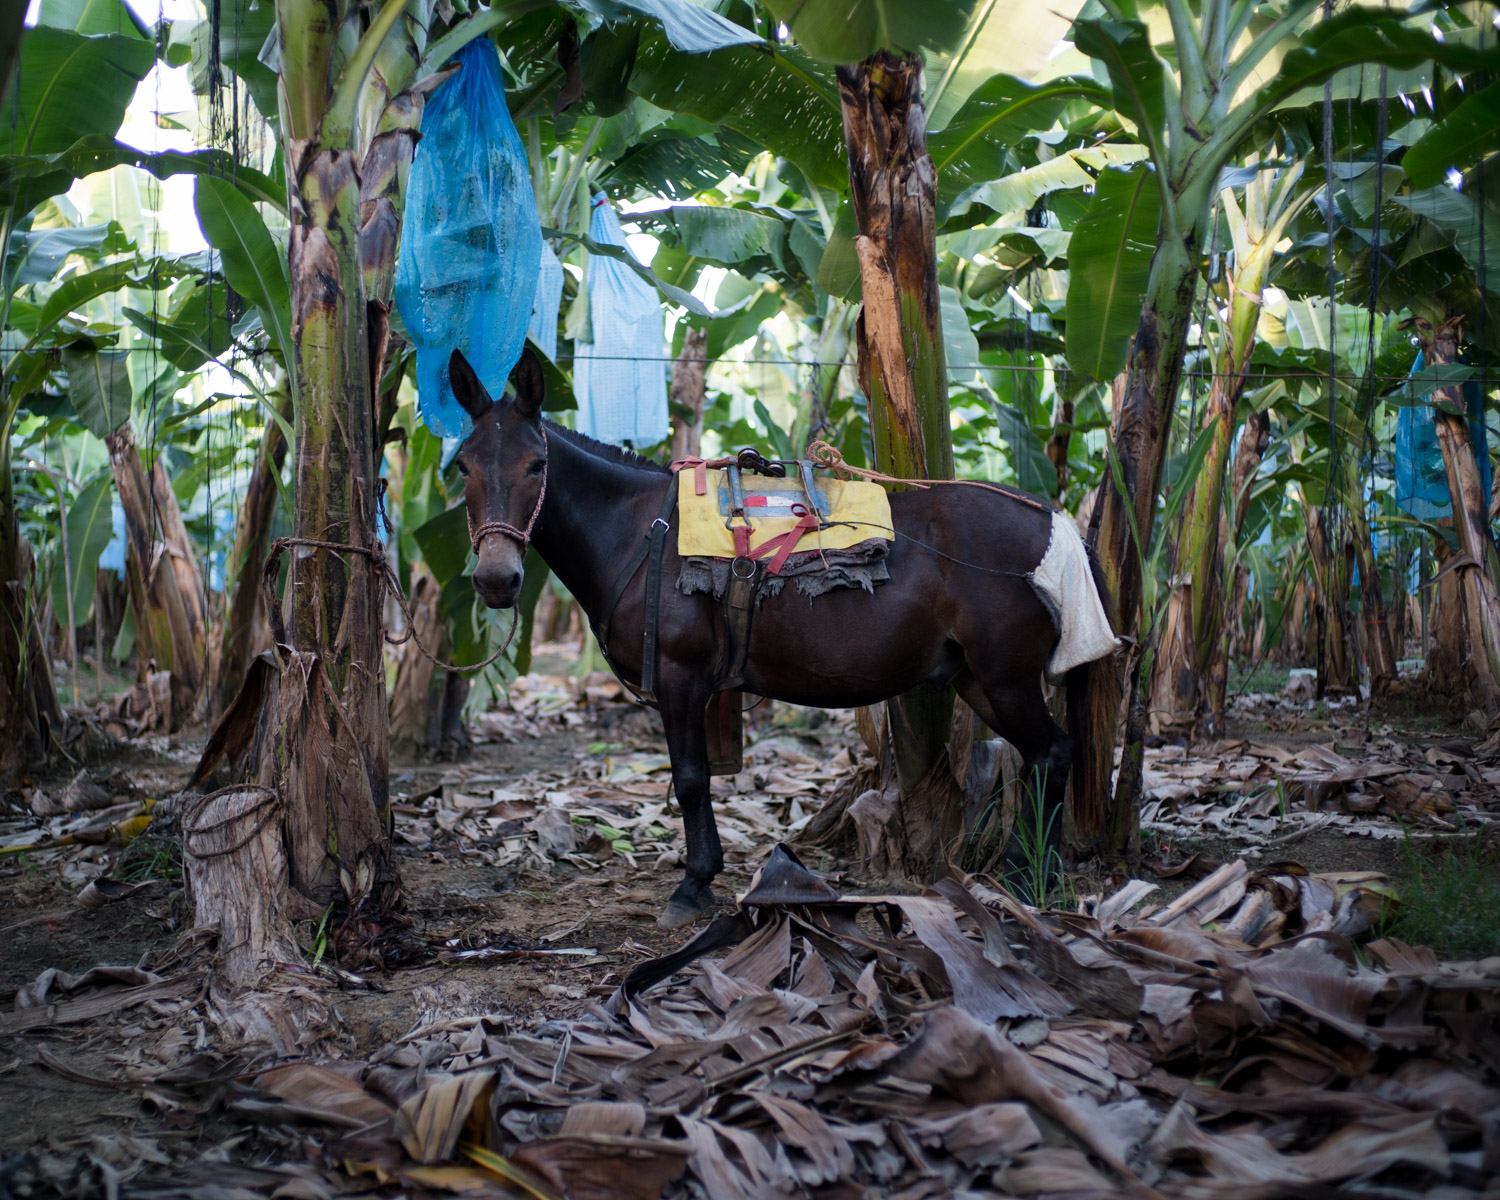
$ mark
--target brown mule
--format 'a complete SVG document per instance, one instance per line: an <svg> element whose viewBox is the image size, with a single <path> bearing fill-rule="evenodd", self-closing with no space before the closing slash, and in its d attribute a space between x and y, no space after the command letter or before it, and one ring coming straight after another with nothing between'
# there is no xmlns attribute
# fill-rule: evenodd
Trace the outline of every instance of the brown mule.
<svg viewBox="0 0 1500 1200"><path fill-rule="evenodd" d="M986 724L1017 748L1030 780L1041 779L1040 811L1021 816L1031 826L1040 819L1049 862L1055 863L1072 741L1051 719L1040 682L1060 633L1030 578L1053 541L1051 512L1036 501L969 486L900 492L890 497L896 539L887 560L891 577L871 594L855 587L828 592L811 605L790 587L759 605L745 671L744 691L796 704L836 708L869 705L904 693L922 683L954 687ZM457 457L478 561L472 578L478 595L493 609L514 605L522 583L526 534L596 627L609 616L606 653L624 681L640 685L646 572L637 572L610 615L603 611L616 580L677 483L665 468L630 452L596 442L541 417L544 387L540 363L528 349L511 376L516 397L494 401L457 350L449 365L454 394L475 422ZM676 526L666 534L667 576L661 588L656 691L670 755L675 793L684 815L687 855L686 873L661 920L665 928L694 920L712 906L711 882L724 864L711 804L704 714L725 647L719 602L706 594L684 595L675 588ZM1076 695L1086 663L1068 671L1069 695Z"/></svg>

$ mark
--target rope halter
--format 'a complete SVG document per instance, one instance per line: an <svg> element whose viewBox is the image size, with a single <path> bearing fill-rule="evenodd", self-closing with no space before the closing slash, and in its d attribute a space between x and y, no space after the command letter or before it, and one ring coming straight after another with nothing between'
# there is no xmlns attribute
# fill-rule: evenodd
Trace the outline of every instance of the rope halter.
<svg viewBox="0 0 1500 1200"><path fill-rule="evenodd" d="M546 496L550 450L545 428L539 426L546 456L544 460L541 486L534 506L524 530L504 521L488 521L476 527L473 522L472 513L466 508L471 544L476 556L484 539L493 534L499 534L517 542L524 551L529 544L534 527L539 517Z"/></svg>

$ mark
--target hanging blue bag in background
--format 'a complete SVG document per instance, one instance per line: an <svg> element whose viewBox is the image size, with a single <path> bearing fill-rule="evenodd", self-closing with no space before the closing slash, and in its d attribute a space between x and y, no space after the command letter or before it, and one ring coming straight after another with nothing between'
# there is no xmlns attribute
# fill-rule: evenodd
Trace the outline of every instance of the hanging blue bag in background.
<svg viewBox="0 0 1500 1200"><path fill-rule="evenodd" d="M665 439L670 433L662 310L656 290L628 265L610 256L590 254L586 277L593 341L575 343L574 390L578 406L576 429L598 440L618 444L628 441L638 450ZM606 197L595 197L589 234L596 243L628 249L620 221Z"/></svg>
<svg viewBox="0 0 1500 1200"><path fill-rule="evenodd" d="M1395 442L1394 471L1396 504L1411 516L1425 520L1452 516L1452 508L1445 462L1436 436L1434 410L1428 402L1403 407L1399 410ZM1488 499L1491 488L1491 475L1481 390L1475 381L1467 381L1462 388L1468 413L1470 435L1481 476L1482 493ZM1409 374L1417 376L1425 367L1425 355L1419 351Z"/></svg>
<svg viewBox="0 0 1500 1200"><path fill-rule="evenodd" d="M395 290L395 304L415 346L420 414L432 432L453 438L468 430L467 416L455 400L447 374L452 350L461 349L492 396L498 399L523 348L538 279L542 240L525 150L507 108L497 49L483 37L462 48L455 57L461 69L427 100L408 183Z"/></svg>
<svg viewBox="0 0 1500 1200"><path fill-rule="evenodd" d="M528 331L531 338L549 359L555 362L559 308L564 285L564 271L560 261L550 247L544 244L541 251L540 267L533 310Z"/></svg>

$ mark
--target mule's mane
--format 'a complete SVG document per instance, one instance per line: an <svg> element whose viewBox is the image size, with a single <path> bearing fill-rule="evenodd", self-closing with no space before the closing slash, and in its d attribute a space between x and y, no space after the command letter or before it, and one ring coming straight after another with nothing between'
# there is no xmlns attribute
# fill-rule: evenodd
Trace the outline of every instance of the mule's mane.
<svg viewBox="0 0 1500 1200"><path fill-rule="evenodd" d="M643 455L616 445L602 442L577 431L546 420L549 434L555 432L593 457L629 468L664 475L670 473L667 467Z"/></svg>

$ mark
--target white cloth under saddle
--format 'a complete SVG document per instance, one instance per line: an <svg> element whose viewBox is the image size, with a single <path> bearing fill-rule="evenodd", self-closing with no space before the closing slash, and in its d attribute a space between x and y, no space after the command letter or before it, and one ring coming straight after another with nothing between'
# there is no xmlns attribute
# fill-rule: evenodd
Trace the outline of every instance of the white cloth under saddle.
<svg viewBox="0 0 1500 1200"><path fill-rule="evenodd" d="M1028 578L1033 588L1050 612L1060 637L1047 663L1046 672L1049 682L1059 683L1070 668L1102 658L1114 652L1119 644L1095 586L1086 549L1075 522L1067 513L1060 512L1053 514L1051 538L1045 554Z"/></svg>

